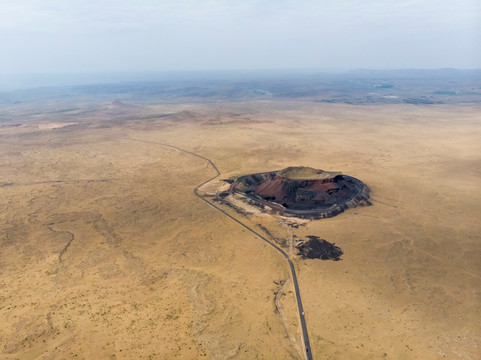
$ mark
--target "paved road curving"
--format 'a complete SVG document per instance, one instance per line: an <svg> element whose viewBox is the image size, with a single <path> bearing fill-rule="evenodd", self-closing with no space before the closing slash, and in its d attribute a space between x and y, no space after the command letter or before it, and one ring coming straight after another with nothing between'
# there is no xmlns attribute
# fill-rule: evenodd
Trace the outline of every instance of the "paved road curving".
<svg viewBox="0 0 481 360"><path fill-rule="evenodd" d="M208 200L200 194L199 195L198 189L202 186L220 176L220 172L213 162L209 159L205 157L181 148L172 145L150 141L137 139L128 138L128 140L154 144L172 148L184 152L202 159L208 162L216 172L215 176L203 182L195 187L193 191L195 195L208 204L246 229L273 247L282 254L289 264L294 285L302 331L304 344L305 353L307 360L311 360L313 359L310 346L305 318L295 268L290 258L286 252L275 244L239 220L235 218Z"/></svg>

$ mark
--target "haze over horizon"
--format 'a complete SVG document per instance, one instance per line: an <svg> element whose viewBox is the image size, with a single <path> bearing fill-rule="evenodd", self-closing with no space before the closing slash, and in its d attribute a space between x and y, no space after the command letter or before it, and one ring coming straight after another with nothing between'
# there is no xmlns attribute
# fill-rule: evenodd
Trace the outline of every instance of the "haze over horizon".
<svg viewBox="0 0 481 360"><path fill-rule="evenodd" d="M242 2L209 0L199 2L188 0L140 1L114 0L93 1L27 0L14 1L8 0L0 3L0 39L4 55L0 59L0 73L125 72L206 70L299 69L334 69L343 70L363 68L376 69L421 68L425 69L448 68L481 68L481 4L473 0L461 0L456 2L427 0L417 1L355 1L343 0L334 2L302 0L294 1L247 0Z"/></svg>

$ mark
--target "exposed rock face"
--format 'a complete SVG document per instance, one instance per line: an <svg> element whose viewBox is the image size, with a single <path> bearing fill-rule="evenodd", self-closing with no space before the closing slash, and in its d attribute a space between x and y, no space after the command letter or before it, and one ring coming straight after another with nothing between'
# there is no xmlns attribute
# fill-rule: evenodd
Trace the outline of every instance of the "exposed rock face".
<svg viewBox="0 0 481 360"><path fill-rule="evenodd" d="M369 204L369 189L360 181L350 176L303 167L291 167L283 170L242 176L231 185L230 192L241 193L253 200L268 206L281 213L288 213L303 217L313 217L322 218L335 216L348 208L352 208L360 204Z"/></svg>
<svg viewBox="0 0 481 360"><path fill-rule="evenodd" d="M302 242L296 246L298 250L298 255L301 255L302 259L312 259L331 260L338 261L342 259L340 258L344 252L336 245L318 237L319 236L308 235L308 240Z"/></svg>

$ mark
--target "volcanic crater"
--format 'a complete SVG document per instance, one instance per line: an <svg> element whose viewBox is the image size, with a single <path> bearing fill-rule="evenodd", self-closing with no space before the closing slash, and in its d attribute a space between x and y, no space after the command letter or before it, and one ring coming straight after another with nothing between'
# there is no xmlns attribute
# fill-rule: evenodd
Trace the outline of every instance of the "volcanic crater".
<svg viewBox="0 0 481 360"><path fill-rule="evenodd" d="M367 186L356 178L336 172L332 172L306 167L289 167L282 170L246 175L240 177L231 184L229 192L243 195L262 207L268 206L276 212L299 217L318 218L331 218L349 208L353 208L359 205L370 205L369 198L369 190Z"/></svg>

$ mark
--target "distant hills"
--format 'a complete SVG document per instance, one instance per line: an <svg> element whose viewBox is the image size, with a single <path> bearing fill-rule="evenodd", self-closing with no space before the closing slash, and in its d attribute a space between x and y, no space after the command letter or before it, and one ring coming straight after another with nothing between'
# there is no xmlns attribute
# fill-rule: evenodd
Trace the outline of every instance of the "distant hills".
<svg viewBox="0 0 481 360"><path fill-rule="evenodd" d="M241 100L246 99L303 99L321 102L355 104L399 103L420 104L467 103L481 103L481 69L463 70L449 68L433 70L405 69L395 70L370 70L360 69L343 72L326 72L314 70L203 71L179 72L84 74L0 75L0 103L43 101L52 98L62 97L66 99L80 96L85 98L106 101L119 100L123 102L166 101L173 102L183 99Z"/></svg>

